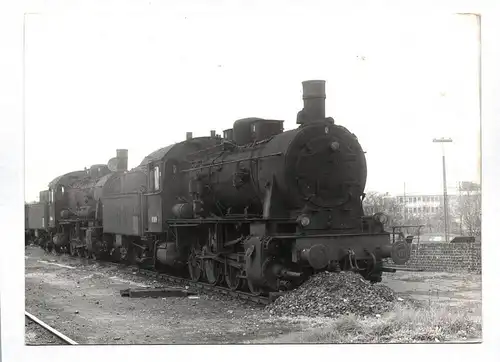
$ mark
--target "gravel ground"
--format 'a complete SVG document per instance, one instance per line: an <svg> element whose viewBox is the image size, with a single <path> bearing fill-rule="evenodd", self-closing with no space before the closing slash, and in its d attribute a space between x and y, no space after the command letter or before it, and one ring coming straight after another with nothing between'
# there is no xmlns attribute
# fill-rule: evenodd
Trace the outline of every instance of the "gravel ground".
<svg viewBox="0 0 500 362"><path fill-rule="evenodd" d="M474 316L482 316L482 290L481 275L464 273L424 272L397 272L384 274L382 285L385 285L392 289L398 296L406 300L410 299L422 305L427 305L431 302L436 303L444 307L462 309L467 308L467 312Z"/></svg>
<svg viewBox="0 0 500 362"><path fill-rule="evenodd" d="M224 296L205 294L199 294L199 299L191 299L184 297L148 298L135 298L121 297L119 291L125 288L151 286L162 287L171 285L166 283L154 282L140 275L132 275L121 268L86 260L74 259L66 255L58 256L44 253L40 248L28 247L25 255L26 310L66 335L80 344L200 344L251 343L255 340L300 330L304 327L293 322L277 322L269 317L262 307Z"/></svg>
<svg viewBox="0 0 500 362"><path fill-rule="evenodd" d="M48 331L29 319L29 318L25 317L25 341L26 345L65 345L65 343Z"/></svg>
<svg viewBox="0 0 500 362"><path fill-rule="evenodd" d="M437 301L446 306L470 304L469 314L481 314L481 277L456 274L399 272L395 274L384 274L384 283L374 285L368 284L352 273L335 274L323 273L308 282L309 288L302 287L266 308L218 294L209 293L199 294L197 300L184 297L150 298L133 298L121 297L119 291L126 288L147 286L160 287L172 286L168 283L154 281L141 275L132 275L131 269L92 261L44 253L39 247L28 247L25 255L26 310L81 344L220 344L283 343L287 336L330 325L333 317L348 313L375 315L388 309L402 298L406 304L414 299L424 304L431 300ZM31 330L27 327L27 342ZM320 281L327 284L314 285Z"/></svg>

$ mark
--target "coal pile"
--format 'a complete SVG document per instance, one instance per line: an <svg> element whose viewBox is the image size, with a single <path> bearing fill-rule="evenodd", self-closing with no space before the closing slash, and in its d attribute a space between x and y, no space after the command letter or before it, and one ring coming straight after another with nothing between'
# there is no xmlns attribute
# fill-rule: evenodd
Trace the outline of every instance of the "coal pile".
<svg viewBox="0 0 500 362"><path fill-rule="evenodd" d="M342 315L353 314L360 316L367 316L379 314L389 311L393 308L397 298L391 289L381 284L372 284L353 272L344 272L336 273L325 272L315 275L298 288L277 299L274 303L267 306L266 310L275 316L281 316L294 317L298 316L313 317L337 317Z"/></svg>

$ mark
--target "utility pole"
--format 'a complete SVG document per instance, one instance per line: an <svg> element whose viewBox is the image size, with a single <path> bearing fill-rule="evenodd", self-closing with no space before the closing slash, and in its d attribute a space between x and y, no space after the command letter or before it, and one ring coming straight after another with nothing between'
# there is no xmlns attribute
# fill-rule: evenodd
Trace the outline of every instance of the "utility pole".
<svg viewBox="0 0 500 362"><path fill-rule="evenodd" d="M453 139L449 138L442 138L438 139L433 139L433 143L440 143L442 148L442 152L443 182L443 202L444 212L445 240L447 244L449 239L448 230L448 204L446 180L446 163L445 156L444 143L451 143Z"/></svg>
<svg viewBox="0 0 500 362"><path fill-rule="evenodd" d="M406 190L406 184L404 181L404 194L403 199L404 215L404 225L406 225L407 217L407 211Z"/></svg>
<svg viewBox="0 0 500 362"><path fill-rule="evenodd" d="M463 211L461 206L460 208L460 235L463 236L463 226L462 228L463 220ZM462 202L463 197L462 190L462 182L459 182L459 205L461 205L463 201Z"/></svg>

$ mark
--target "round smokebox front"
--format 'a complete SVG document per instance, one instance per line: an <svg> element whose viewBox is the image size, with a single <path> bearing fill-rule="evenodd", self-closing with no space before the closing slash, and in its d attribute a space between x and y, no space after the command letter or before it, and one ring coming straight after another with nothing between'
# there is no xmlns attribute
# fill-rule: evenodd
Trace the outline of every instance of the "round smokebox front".
<svg viewBox="0 0 500 362"><path fill-rule="evenodd" d="M301 207L305 204L319 208L333 208L341 206L359 193L360 187L364 185L363 177L364 155L353 143L353 137L340 128L331 124L321 122L317 124L307 126L299 132L290 147L287 156L287 179L289 193L296 207Z"/></svg>

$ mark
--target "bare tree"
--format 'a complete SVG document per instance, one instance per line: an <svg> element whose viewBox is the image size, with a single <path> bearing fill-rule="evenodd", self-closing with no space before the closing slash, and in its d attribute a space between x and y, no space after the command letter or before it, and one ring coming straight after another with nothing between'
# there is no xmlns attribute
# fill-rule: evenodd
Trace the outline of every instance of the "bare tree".
<svg viewBox="0 0 500 362"><path fill-rule="evenodd" d="M388 215L390 219L391 224L401 224L404 218L403 213L403 205L399 203L397 198L390 196L387 194L375 192L367 192L363 204L365 214L372 214L382 212Z"/></svg>
<svg viewBox="0 0 500 362"><path fill-rule="evenodd" d="M379 212L383 212L385 208L384 204L385 202L384 198L384 194L376 192L367 192L364 199L363 204L363 208L366 214L373 214Z"/></svg>
<svg viewBox="0 0 500 362"><path fill-rule="evenodd" d="M481 192L478 185L474 185L473 187L461 188L456 211L457 216L460 217L462 228L468 236L480 237L481 233Z"/></svg>

